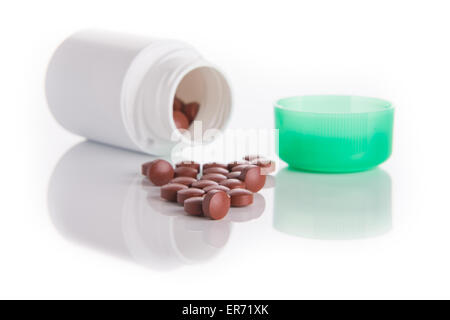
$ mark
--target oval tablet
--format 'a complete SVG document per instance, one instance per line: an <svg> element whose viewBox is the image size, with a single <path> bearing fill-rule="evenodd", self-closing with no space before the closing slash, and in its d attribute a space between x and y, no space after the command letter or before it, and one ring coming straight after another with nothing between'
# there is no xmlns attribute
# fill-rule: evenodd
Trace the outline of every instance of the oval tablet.
<svg viewBox="0 0 450 320"><path fill-rule="evenodd" d="M265 184L266 179L266 175L262 175L261 172L261 168L257 166L253 165L248 166L242 170L241 175L239 179L245 182L246 187L245 188L253 192L257 192L263 188Z"/></svg>
<svg viewBox="0 0 450 320"><path fill-rule="evenodd" d="M250 162L254 160L261 159L265 159L265 157L260 155L248 155L243 158L243 159L247 161L251 161Z"/></svg>
<svg viewBox="0 0 450 320"><path fill-rule="evenodd" d="M225 175L226 175L230 172L226 169L221 167L211 167L203 170L203 175L204 175L212 173L217 173Z"/></svg>
<svg viewBox="0 0 450 320"><path fill-rule="evenodd" d="M250 164L250 162L245 160L237 160L239 161L235 161L228 163L228 170L230 170L230 171L236 166L241 165Z"/></svg>
<svg viewBox="0 0 450 320"><path fill-rule="evenodd" d="M205 195L202 204L203 214L207 217L214 220L218 220L224 218L228 212L230 207L230 197L224 191L218 190L212 190Z"/></svg>
<svg viewBox="0 0 450 320"><path fill-rule="evenodd" d="M238 179L240 177L241 173L241 171L233 171L235 172L231 172L226 175L228 179Z"/></svg>
<svg viewBox="0 0 450 320"><path fill-rule="evenodd" d="M155 160L153 161L147 162L141 165L141 171L142 175L146 176L147 174L148 169Z"/></svg>
<svg viewBox="0 0 450 320"><path fill-rule="evenodd" d="M178 162L176 165L176 168L181 167L188 167L196 169L198 171L200 171L200 164L196 162L192 161L185 160L185 161Z"/></svg>
<svg viewBox="0 0 450 320"><path fill-rule="evenodd" d="M173 109L175 111L182 111L184 104L182 100L176 97L174 98Z"/></svg>
<svg viewBox="0 0 450 320"><path fill-rule="evenodd" d="M230 189L241 188L245 188L246 186L245 182L242 181L238 179L228 179L220 182L220 186L221 185L228 187Z"/></svg>
<svg viewBox="0 0 450 320"><path fill-rule="evenodd" d="M276 168L275 162L270 160L262 159L258 159L251 162L254 165L256 165L260 167L261 169L261 174L266 175L274 172Z"/></svg>
<svg viewBox="0 0 450 320"><path fill-rule="evenodd" d="M185 185L189 187L195 182L198 180L196 179L191 177L179 176L181 177L177 177L171 180L170 183L176 183Z"/></svg>
<svg viewBox="0 0 450 320"><path fill-rule="evenodd" d="M236 207L240 207L247 206L253 203L253 193L250 191L245 189L237 188L229 191L228 194L230 196L231 200L231 206Z"/></svg>
<svg viewBox="0 0 450 320"><path fill-rule="evenodd" d="M202 176L200 180L213 180L211 181L219 182L227 179L227 177L225 175L217 173L210 173L212 174L207 174Z"/></svg>
<svg viewBox="0 0 450 320"><path fill-rule="evenodd" d="M242 165L238 165L232 168L231 170L232 172L241 171L246 167L250 165L251 164L240 164Z"/></svg>
<svg viewBox="0 0 450 320"><path fill-rule="evenodd" d="M208 186L202 189L206 192L208 192L212 190L220 190L226 192L230 191L230 188L227 187L222 185L210 185L212 186Z"/></svg>
<svg viewBox="0 0 450 320"><path fill-rule="evenodd" d="M187 189L182 189L177 192L177 202L181 204L183 204L185 200L192 197L196 197L203 196L205 193L205 191L201 189L195 188L185 188Z"/></svg>
<svg viewBox="0 0 450 320"><path fill-rule="evenodd" d="M171 202L176 202L177 200L177 192L180 190L189 188L187 186L183 184L174 183L170 183L165 185L160 188L160 192L161 198Z"/></svg>
<svg viewBox="0 0 450 320"><path fill-rule="evenodd" d="M210 180L199 180L193 183L192 183L191 187L194 188L204 189L205 187L213 185L218 185L218 183L214 181Z"/></svg>
<svg viewBox="0 0 450 320"><path fill-rule="evenodd" d="M209 163L203 164L203 170L213 167L221 167L225 169L227 169L227 165L222 163L215 162L211 162Z"/></svg>
<svg viewBox="0 0 450 320"><path fill-rule="evenodd" d="M198 173L196 169L188 167L179 167L174 170L174 176L177 177L187 177L196 178Z"/></svg>
<svg viewBox="0 0 450 320"><path fill-rule="evenodd" d="M190 124L188 119L184 113L180 111L173 111L173 120L177 129L188 129Z"/></svg>
<svg viewBox="0 0 450 320"><path fill-rule="evenodd" d="M190 122L192 122L195 118L199 110L200 105L196 102L190 102L192 103L185 104L182 109L183 112L187 117Z"/></svg>
<svg viewBox="0 0 450 320"><path fill-rule="evenodd" d="M174 176L174 169L170 163L162 159L158 159L153 161L152 161L147 169L147 176L152 183L158 186L166 185Z"/></svg>
<svg viewBox="0 0 450 320"><path fill-rule="evenodd" d="M188 214L193 215L199 216L203 215L202 202L203 204L203 197L193 197L186 199L184 202L184 209Z"/></svg>

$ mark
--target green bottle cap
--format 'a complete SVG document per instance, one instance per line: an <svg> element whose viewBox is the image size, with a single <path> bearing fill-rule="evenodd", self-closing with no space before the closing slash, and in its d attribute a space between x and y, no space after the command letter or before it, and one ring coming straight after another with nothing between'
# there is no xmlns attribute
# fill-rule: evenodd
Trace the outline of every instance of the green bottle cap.
<svg viewBox="0 0 450 320"><path fill-rule="evenodd" d="M317 95L319 96L304 96L279 99L275 104L275 125L278 130L279 136L277 148L279 157L286 162L293 168L306 171L325 172L334 172L338 173L364 171L375 167L388 159L392 150L392 138L394 109L390 102L381 99L355 96Z"/></svg>

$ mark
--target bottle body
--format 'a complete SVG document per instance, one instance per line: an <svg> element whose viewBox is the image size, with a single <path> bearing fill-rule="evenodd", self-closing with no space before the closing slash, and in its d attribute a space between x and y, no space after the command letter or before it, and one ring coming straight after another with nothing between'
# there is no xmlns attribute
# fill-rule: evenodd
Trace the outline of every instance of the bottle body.
<svg viewBox="0 0 450 320"><path fill-rule="evenodd" d="M231 90L225 77L192 47L180 41L145 38L98 31L83 31L70 37L61 44L54 54L48 66L46 81L46 93L50 110L61 125L72 132L92 140L124 148L156 155L167 154L177 142L177 133L181 137L173 122L172 106L175 95L184 95L184 99L197 99L204 109L199 112L198 118L208 127L223 129L231 111Z"/></svg>

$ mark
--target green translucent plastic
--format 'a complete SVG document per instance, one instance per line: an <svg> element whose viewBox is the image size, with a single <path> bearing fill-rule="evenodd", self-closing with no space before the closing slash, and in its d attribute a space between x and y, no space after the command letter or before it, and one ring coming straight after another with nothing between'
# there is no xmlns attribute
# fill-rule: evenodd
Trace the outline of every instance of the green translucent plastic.
<svg viewBox="0 0 450 320"><path fill-rule="evenodd" d="M293 168L306 171L343 173L368 170L380 164L389 158L392 150L392 137L394 110L391 103L381 99L353 96L342 96L325 95L321 96L305 96L280 99L275 104L275 125L279 132L278 146L277 147L279 156Z"/></svg>
<svg viewBox="0 0 450 320"><path fill-rule="evenodd" d="M316 174L308 172L295 171L290 168L284 168L277 173L274 197L274 209L273 222L275 229L284 233L301 237L332 240L345 239L356 239L377 236L388 232L392 226L392 210L391 179L388 173L379 168L364 172L348 174Z"/></svg>

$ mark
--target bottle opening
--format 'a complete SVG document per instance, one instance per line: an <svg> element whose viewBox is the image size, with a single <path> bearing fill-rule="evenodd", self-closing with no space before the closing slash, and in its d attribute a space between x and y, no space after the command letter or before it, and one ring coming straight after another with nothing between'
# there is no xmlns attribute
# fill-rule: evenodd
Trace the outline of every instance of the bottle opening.
<svg viewBox="0 0 450 320"><path fill-rule="evenodd" d="M134 144L143 152L153 154L168 154L174 146L180 142L188 144L201 141L208 142L213 139L204 138L206 131L212 129L223 130L231 113L232 100L231 89L224 75L217 69L208 63L191 48L182 43L175 41L159 41L141 51L129 68L123 82L122 95L122 106L124 122L127 131ZM200 105L194 121L184 126L188 130L179 130L175 124L173 107L176 96L185 103L196 102Z"/></svg>
<svg viewBox="0 0 450 320"><path fill-rule="evenodd" d="M178 98L186 105L190 103L199 103L198 112L193 119L189 119L192 121L201 121L201 126L195 126L195 130L201 129L201 136L209 129L216 129L220 130L224 129L226 122L229 117L231 109L231 90L226 79L221 72L214 68L209 66L201 66L193 69L187 72L181 79L176 89L174 98ZM191 121L188 130L190 135L184 135L183 139L191 140L194 139L194 125ZM173 122L173 129L181 133L177 128L175 118ZM195 132L195 140L200 132Z"/></svg>

